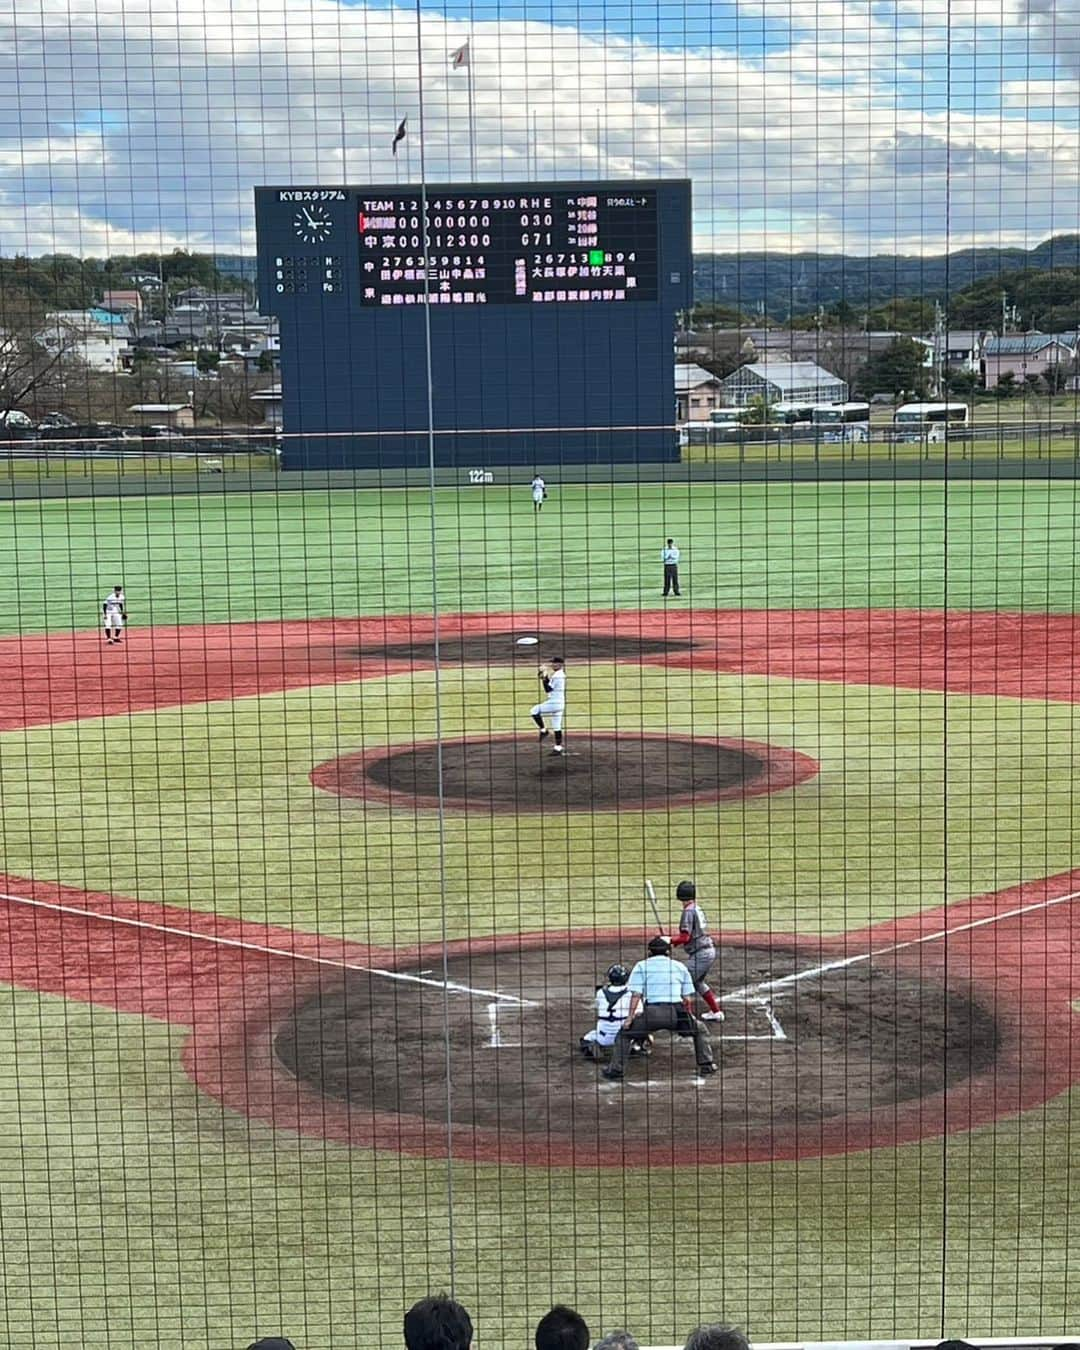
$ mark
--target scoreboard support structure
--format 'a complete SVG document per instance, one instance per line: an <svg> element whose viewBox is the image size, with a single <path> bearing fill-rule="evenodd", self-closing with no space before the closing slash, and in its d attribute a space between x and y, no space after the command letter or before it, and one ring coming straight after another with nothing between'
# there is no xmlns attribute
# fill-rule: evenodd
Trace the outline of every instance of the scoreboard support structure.
<svg viewBox="0 0 1080 1350"><path fill-rule="evenodd" d="M675 423L674 350L676 315L691 305L690 183L688 180L363 187L259 187L255 192L260 309L280 318L284 469L419 468L428 465L432 441L437 466L472 468L675 460L678 455ZM429 438L427 329L430 333L432 430Z"/></svg>

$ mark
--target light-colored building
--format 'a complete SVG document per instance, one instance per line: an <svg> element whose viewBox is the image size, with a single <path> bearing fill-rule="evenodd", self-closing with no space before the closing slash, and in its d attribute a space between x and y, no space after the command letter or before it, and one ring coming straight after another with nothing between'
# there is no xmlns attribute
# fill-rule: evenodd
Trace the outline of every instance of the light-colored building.
<svg viewBox="0 0 1080 1350"><path fill-rule="evenodd" d="M276 429L280 429L282 425L282 397L280 385L273 385L264 390L253 392L250 396L250 401L262 409L264 423Z"/></svg>
<svg viewBox="0 0 1080 1350"><path fill-rule="evenodd" d="M129 406L128 411L141 425L156 425L179 429L192 429L195 424L194 411L191 404L149 403Z"/></svg>
<svg viewBox="0 0 1080 1350"><path fill-rule="evenodd" d="M1029 333L987 338L983 352L986 389L994 389L1006 372L1012 372L1018 384L1030 377L1043 376L1051 366L1069 366L1076 357L1077 349L1072 335Z"/></svg>
<svg viewBox="0 0 1080 1350"><path fill-rule="evenodd" d="M722 380L696 364L676 364L675 371L676 416L679 423L708 421L710 412L722 405Z"/></svg>
<svg viewBox="0 0 1080 1350"><path fill-rule="evenodd" d="M975 374L981 374L985 334L975 330L951 330L941 334L940 338L930 337L915 337L915 341L926 348L925 367L934 370L939 360L944 370L962 371Z"/></svg>
<svg viewBox="0 0 1080 1350"><path fill-rule="evenodd" d="M130 349L130 326L121 318L98 308L82 311L58 311L47 314L45 325L37 335L37 341L52 356L62 360L79 360L95 371L115 371L123 368Z"/></svg>
<svg viewBox="0 0 1080 1350"><path fill-rule="evenodd" d="M747 363L722 380L726 401L738 406L745 406L751 398L760 397L770 402L790 402L812 404L841 403L848 400L848 386L846 382L813 362L770 362Z"/></svg>

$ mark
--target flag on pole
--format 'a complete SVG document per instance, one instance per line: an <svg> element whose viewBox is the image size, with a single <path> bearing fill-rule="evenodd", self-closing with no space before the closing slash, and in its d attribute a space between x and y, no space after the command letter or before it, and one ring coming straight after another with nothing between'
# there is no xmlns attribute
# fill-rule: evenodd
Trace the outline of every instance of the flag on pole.
<svg viewBox="0 0 1080 1350"><path fill-rule="evenodd" d="M450 54L450 61L453 69L457 69L470 66L470 53L469 42L467 41Z"/></svg>
<svg viewBox="0 0 1080 1350"><path fill-rule="evenodd" d="M397 128L392 144L392 154L396 156L399 142L405 139L406 131L407 118L403 118Z"/></svg>

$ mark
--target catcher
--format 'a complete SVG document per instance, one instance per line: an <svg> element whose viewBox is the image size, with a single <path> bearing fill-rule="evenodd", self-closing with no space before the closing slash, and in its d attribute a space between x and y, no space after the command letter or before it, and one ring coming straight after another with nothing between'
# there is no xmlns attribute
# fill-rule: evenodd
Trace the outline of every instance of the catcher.
<svg viewBox="0 0 1080 1350"><path fill-rule="evenodd" d="M102 605L104 631L106 643L112 645L120 643L124 624L127 620L125 593L121 585L117 584L105 598Z"/></svg>
<svg viewBox="0 0 1080 1350"><path fill-rule="evenodd" d="M539 738L542 743L550 733L544 719L546 714L550 721L550 731L554 733L553 755L560 755L564 752L562 724L565 707L565 686L566 678L563 658L558 655L539 667L538 674L547 697L531 709L530 715L539 729Z"/></svg>

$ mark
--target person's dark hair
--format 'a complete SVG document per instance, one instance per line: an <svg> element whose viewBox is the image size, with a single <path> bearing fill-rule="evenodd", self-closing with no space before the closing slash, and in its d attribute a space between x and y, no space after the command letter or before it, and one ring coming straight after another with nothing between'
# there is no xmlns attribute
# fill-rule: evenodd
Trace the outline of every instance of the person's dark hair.
<svg viewBox="0 0 1080 1350"><path fill-rule="evenodd" d="M962 1339L948 1339L941 1342L937 1345L936 1350L976 1350L976 1347L970 1343Z"/></svg>
<svg viewBox="0 0 1080 1350"><path fill-rule="evenodd" d="M275 1337L267 1337L256 1341L249 1346L247 1350L296 1350L290 1339Z"/></svg>
<svg viewBox="0 0 1080 1350"><path fill-rule="evenodd" d="M632 1334L624 1330L617 1330L610 1333L597 1343L593 1350L639 1350L639 1343Z"/></svg>
<svg viewBox="0 0 1080 1350"><path fill-rule="evenodd" d="M668 546L670 546L674 543L672 538L668 538L666 542Z"/></svg>
<svg viewBox="0 0 1080 1350"><path fill-rule="evenodd" d="M535 1350L589 1350L590 1334L585 1320L575 1311L563 1305L556 1305L540 1320L535 1333Z"/></svg>
<svg viewBox="0 0 1080 1350"><path fill-rule="evenodd" d="M551 658L551 663L554 665L565 665L563 656L555 656Z"/></svg>
<svg viewBox="0 0 1080 1350"><path fill-rule="evenodd" d="M464 1307L443 1293L417 1301L404 1316L404 1339L408 1350L468 1350L473 1338L473 1328L470 1316Z"/></svg>
<svg viewBox="0 0 1080 1350"><path fill-rule="evenodd" d="M684 1350L750 1350L749 1342L746 1336L736 1327L721 1323L702 1324L692 1331L686 1339Z"/></svg>

